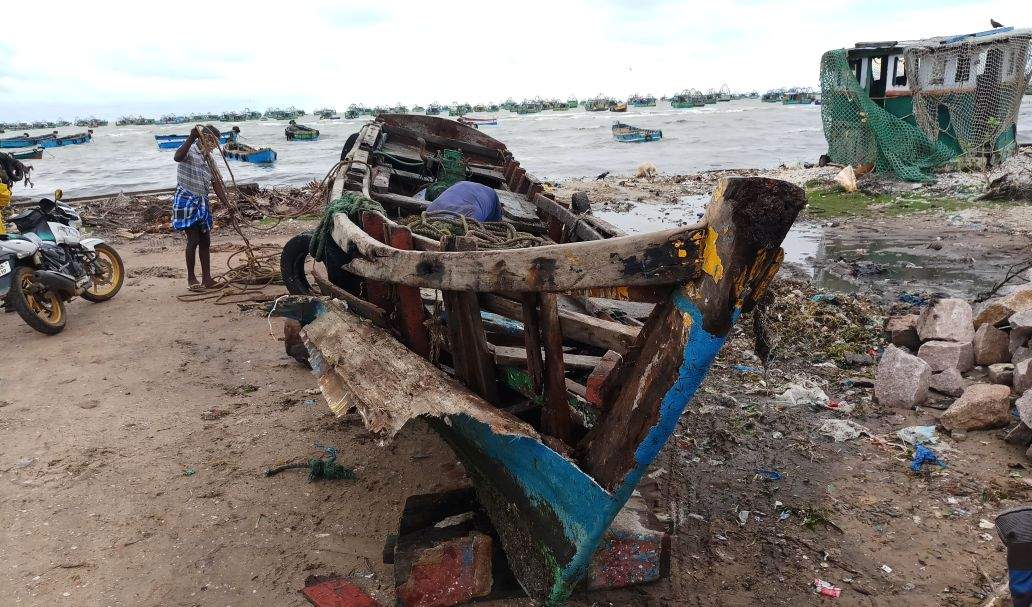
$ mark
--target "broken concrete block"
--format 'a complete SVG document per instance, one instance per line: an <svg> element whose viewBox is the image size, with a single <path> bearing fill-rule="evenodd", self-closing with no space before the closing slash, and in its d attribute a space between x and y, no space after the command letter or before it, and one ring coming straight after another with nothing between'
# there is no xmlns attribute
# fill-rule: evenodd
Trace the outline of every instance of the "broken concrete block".
<svg viewBox="0 0 1032 607"><path fill-rule="evenodd" d="M1028 309L1023 311L1015 313L1009 317L1008 322L1012 331L1017 331L1022 332L1027 335L1032 334L1032 309Z"/></svg>
<svg viewBox="0 0 1032 607"><path fill-rule="evenodd" d="M915 314L895 317L889 318L886 322L884 332L886 340L894 345L916 351L920 345L920 341L917 332L917 324L919 316Z"/></svg>
<svg viewBox="0 0 1032 607"><path fill-rule="evenodd" d="M923 342L918 352L918 356L927 362L933 372L939 372L952 368L962 372L969 370L974 366L974 349L971 341L964 342L937 340Z"/></svg>
<svg viewBox="0 0 1032 607"><path fill-rule="evenodd" d="M989 383L1011 386L1013 382L1013 377L1014 365L1010 363L1000 363L989 365L987 377Z"/></svg>
<svg viewBox="0 0 1032 607"><path fill-rule="evenodd" d="M930 378L929 387L937 392L950 396L957 397L962 394L966 384L960 371L954 368L949 368L937 373L933 373Z"/></svg>
<svg viewBox="0 0 1032 607"><path fill-rule="evenodd" d="M1032 358L1032 349L1026 346L1022 346L1015 350L1011 357L1011 362L1016 365L1019 362Z"/></svg>
<svg viewBox="0 0 1032 607"><path fill-rule="evenodd" d="M930 377L932 372L927 362L891 344L886 349L877 368L874 391L876 400L881 404L894 407L909 408L927 400Z"/></svg>
<svg viewBox="0 0 1032 607"><path fill-rule="evenodd" d="M981 326L976 330L973 343L975 363L979 365L989 365L1009 361L1011 354L1009 347L1009 334L987 323Z"/></svg>
<svg viewBox="0 0 1032 607"><path fill-rule="evenodd" d="M1000 324L1012 315L1032 308L1032 285L1023 285L1020 289L1000 298L991 300L982 307L973 322L976 327L986 323L994 325Z"/></svg>
<svg viewBox="0 0 1032 607"><path fill-rule="evenodd" d="M1028 426L1032 426L1032 390L1027 390L1015 401L1015 406L1018 413L1019 417L1024 424Z"/></svg>
<svg viewBox="0 0 1032 607"><path fill-rule="evenodd" d="M1010 390L1005 386L989 384L974 384L966 389L960 397L939 417L939 423L948 430L968 430L991 429L1005 426L1010 423Z"/></svg>
<svg viewBox="0 0 1032 607"><path fill-rule="evenodd" d="M917 328L918 336L922 341L935 340L943 340L961 342L971 342L974 337L974 330L971 308L967 301L956 298L948 298L939 300L926 306L919 318Z"/></svg>
<svg viewBox="0 0 1032 607"><path fill-rule="evenodd" d="M1014 365L1013 376L1013 387L1016 394L1023 394L1032 387L1032 358L1021 360Z"/></svg>

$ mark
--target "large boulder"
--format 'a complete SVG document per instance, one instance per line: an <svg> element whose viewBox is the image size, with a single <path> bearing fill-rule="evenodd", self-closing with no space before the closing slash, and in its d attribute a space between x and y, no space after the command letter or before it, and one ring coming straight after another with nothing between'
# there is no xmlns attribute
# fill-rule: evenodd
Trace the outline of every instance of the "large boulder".
<svg viewBox="0 0 1032 607"><path fill-rule="evenodd" d="M957 397L961 395L965 387L965 381L960 371L955 368L949 368L941 372L932 374L930 378L929 385L930 389L949 396Z"/></svg>
<svg viewBox="0 0 1032 607"><path fill-rule="evenodd" d="M986 323L976 329L973 341L975 363L979 365L990 365L1009 361L1011 354L1009 347L1009 338L1008 333Z"/></svg>
<svg viewBox="0 0 1032 607"><path fill-rule="evenodd" d="M1032 390L1028 390L1021 395L1015 402L1015 406L1022 422L1028 426L1032 426Z"/></svg>
<svg viewBox="0 0 1032 607"><path fill-rule="evenodd" d="M894 345L916 351L920 345L920 341L917 332L917 324L919 316L915 314L893 317L887 319L884 331L886 340Z"/></svg>
<svg viewBox="0 0 1032 607"><path fill-rule="evenodd" d="M1014 365L1013 378L1013 387L1016 394L1023 394L1032 387L1032 358L1022 360Z"/></svg>
<svg viewBox="0 0 1032 607"><path fill-rule="evenodd" d="M974 365L974 349L971 341L964 342L937 340L923 342L918 352L918 356L927 362L933 372L939 372L952 368L962 372L970 370Z"/></svg>
<svg viewBox="0 0 1032 607"><path fill-rule="evenodd" d="M964 431L996 428L1006 426L1011 422L1010 409L1010 390L1005 386L989 384L974 384L966 389L960 397L940 416L939 423L949 431L960 430Z"/></svg>
<svg viewBox="0 0 1032 607"><path fill-rule="evenodd" d="M876 371L874 394L878 402L888 406L906 408L925 402L928 396L929 383L932 372L927 362L893 345L889 345L885 350Z"/></svg>
<svg viewBox="0 0 1032 607"><path fill-rule="evenodd" d="M965 300L956 298L946 298L927 305L919 317L917 328L919 337L922 341L935 340L943 340L961 342L971 342L974 337L974 330L971 306Z"/></svg>
<svg viewBox="0 0 1032 607"><path fill-rule="evenodd" d="M1008 319L1012 315L1032 308L1032 284L1028 284L1005 296L988 301L980 310L973 322L976 327L986 324L999 325Z"/></svg>

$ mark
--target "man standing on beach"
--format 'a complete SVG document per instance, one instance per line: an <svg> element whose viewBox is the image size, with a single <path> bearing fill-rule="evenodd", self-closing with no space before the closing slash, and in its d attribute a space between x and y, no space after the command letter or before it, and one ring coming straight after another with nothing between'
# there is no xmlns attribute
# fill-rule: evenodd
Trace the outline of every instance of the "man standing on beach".
<svg viewBox="0 0 1032 607"><path fill-rule="evenodd" d="M189 288L195 290L216 287L210 272L210 233L213 223L209 198L212 174L197 144L202 127L218 144L220 133L213 125L193 128L186 140L175 152L174 159L177 163L177 187L173 198L172 219L172 230L185 232L186 238L186 263ZM195 273L195 259L200 248L201 281L197 280Z"/></svg>

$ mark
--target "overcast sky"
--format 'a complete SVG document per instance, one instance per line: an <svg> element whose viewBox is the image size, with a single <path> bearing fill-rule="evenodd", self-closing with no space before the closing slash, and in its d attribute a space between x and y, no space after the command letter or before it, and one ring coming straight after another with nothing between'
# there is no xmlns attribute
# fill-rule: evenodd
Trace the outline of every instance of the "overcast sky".
<svg viewBox="0 0 1032 607"><path fill-rule="evenodd" d="M0 36L0 121L96 115L111 118L130 113L213 111L294 104L307 110L326 105L342 110L350 103L381 104L503 100L508 97L625 96L636 91L661 95L687 88L716 88L726 84L734 90L762 90L785 86L818 86L817 68L821 52L865 40L891 40L988 30L990 16L1007 25L1032 27L1032 0L838 0L832 1L742 0L671 1L659 0L522 0L518 2L339 1L237 2L181 0L169 3L59 1L22 4L32 17L7 24Z"/></svg>

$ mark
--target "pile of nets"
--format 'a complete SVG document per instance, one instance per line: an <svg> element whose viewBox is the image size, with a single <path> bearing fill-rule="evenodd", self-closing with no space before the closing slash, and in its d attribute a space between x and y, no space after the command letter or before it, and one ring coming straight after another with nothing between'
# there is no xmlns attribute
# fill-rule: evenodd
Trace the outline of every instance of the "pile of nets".
<svg viewBox="0 0 1032 607"><path fill-rule="evenodd" d="M821 60L822 120L832 162L855 166L870 164L879 172L890 172L907 181L931 181L930 169L960 159L997 161L1017 149L1013 134L1020 104L1032 74L1032 32L1003 29L969 35L903 43L898 47L865 49L857 55L864 73L871 71L892 90L882 99L873 99L857 79L861 70L851 63L845 48L826 52ZM891 99L892 111L885 109ZM907 101L912 104L907 114Z"/></svg>

